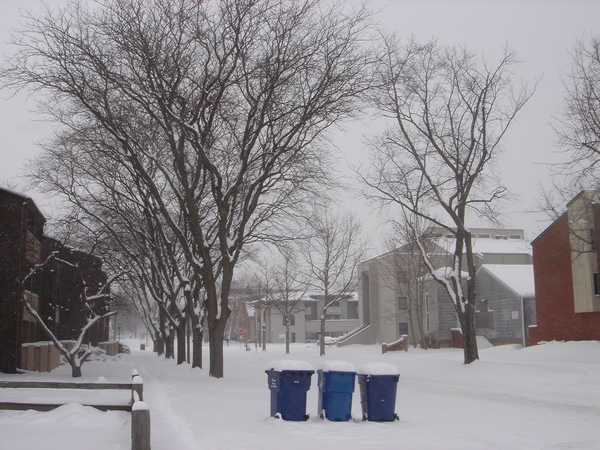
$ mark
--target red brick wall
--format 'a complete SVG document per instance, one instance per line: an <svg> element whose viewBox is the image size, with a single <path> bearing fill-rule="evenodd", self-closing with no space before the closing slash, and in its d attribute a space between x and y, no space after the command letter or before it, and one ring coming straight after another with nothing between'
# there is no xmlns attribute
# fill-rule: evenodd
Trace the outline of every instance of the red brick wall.
<svg viewBox="0 0 600 450"><path fill-rule="evenodd" d="M530 344L534 345L541 341L562 340L600 340L600 313L574 313L570 250L567 218L565 214L552 225L532 243L535 282L537 327L530 330Z"/></svg>
<svg viewBox="0 0 600 450"><path fill-rule="evenodd" d="M22 316L22 307L19 301L21 293L21 280L24 267L24 239L23 216L24 207L22 199L0 190L0 331L0 372L15 372L18 366L20 355Z"/></svg>

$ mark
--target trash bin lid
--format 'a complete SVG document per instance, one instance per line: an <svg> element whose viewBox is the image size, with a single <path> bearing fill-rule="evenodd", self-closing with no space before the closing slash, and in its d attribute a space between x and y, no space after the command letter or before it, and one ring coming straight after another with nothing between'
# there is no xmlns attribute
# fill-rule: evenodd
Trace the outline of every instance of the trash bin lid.
<svg viewBox="0 0 600 450"><path fill-rule="evenodd" d="M394 375L398 376L399 372L397 368L393 365L388 363L368 363L370 364L365 364L359 367L358 374L365 375Z"/></svg>
<svg viewBox="0 0 600 450"><path fill-rule="evenodd" d="M267 365L266 371L275 371L279 372L286 371L309 371L314 372L314 367L309 363L305 361L299 360L290 360L279 360L273 361Z"/></svg>
<svg viewBox="0 0 600 450"><path fill-rule="evenodd" d="M356 373L356 366L353 364L345 361L335 360L331 360L329 361L324 361L319 364L319 370L323 372L335 371L338 372L349 372Z"/></svg>

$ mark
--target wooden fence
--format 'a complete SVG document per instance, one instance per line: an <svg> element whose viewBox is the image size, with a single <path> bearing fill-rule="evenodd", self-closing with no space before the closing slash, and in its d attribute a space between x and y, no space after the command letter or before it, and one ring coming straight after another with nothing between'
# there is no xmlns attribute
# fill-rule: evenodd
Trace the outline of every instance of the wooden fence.
<svg viewBox="0 0 600 450"><path fill-rule="evenodd" d="M409 342L407 335L402 335L398 340L394 342L389 344L385 343L382 344L382 353L384 354L390 351L408 351Z"/></svg>
<svg viewBox="0 0 600 450"><path fill-rule="evenodd" d="M135 369L132 375L132 380L128 383L94 383L51 381L0 381L0 388L31 389L68 389L91 390L131 390L131 396L130 401L126 403L100 404L93 402L82 402L83 406L91 406L102 411L126 411L132 413L131 424L131 434L132 450L150 450L150 412L147 406L143 401L143 381ZM42 402L38 403L16 402L0 402L0 409L9 410L26 410L49 411L64 405L65 403Z"/></svg>

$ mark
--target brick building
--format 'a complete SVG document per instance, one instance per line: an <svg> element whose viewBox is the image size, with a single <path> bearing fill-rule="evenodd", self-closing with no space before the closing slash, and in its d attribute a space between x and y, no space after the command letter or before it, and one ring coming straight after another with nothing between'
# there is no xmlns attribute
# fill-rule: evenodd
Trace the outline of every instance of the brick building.
<svg viewBox="0 0 600 450"><path fill-rule="evenodd" d="M42 259L46 260L54 251L59 260L52 260L40 274L40 313L42 317L48 318L48 325L59 340L76 340L86 321L86 313L82 298L84 288L87 296L95 295L106 284L107 276L102 269L102 260L95 256L64 246L60 241L44 236L42 243ZM94 346L109 339L109 317L98 322L88 331L87 340ZM108 302L99 299L92 305L97 315L108 311ZM45 334L40 330L38 340L47 340Z"/></svg>
<svg viewBox="0 0 600 450"><path fill-rule="evenodd" d="M41 245L44 225L46 220L35 204L32 199L4 188L0 188L0 371L9 373L15 372L19 364L21 343L37 341L37 331L36 326L29 314L25 314L20 300L21 294L21 282L33 265L40 262L41 256ZM26 288L26 293L33 305L38 305L39 297L39 281L37 277L32 279Z"/></svg>
<svg viewBox="0 0 600 450"><path fill-rule="evenodd" d="M49 340L20 301L24 294L60 340L76 339L87 318L80 298L83 289L82 276L89 296L95 294L108 280L101 267L102 262L99 258L64 246L57 240L44 236L43 230L46 220L31 198L4 188L0 188L0 372L13 373L22 365L22 344ZM108 340L109 332L108 318L96 324L88 333L87 339L94 345L99 342ZM51 253L56 251L60 259L69 263L53 261L35 276L30 278L23 289L22 282L34 265L44 262ZM106 301L99 300L93 305L98 313L106 311L109 307Z"/></svg>
<svg viewBox="0 0 600 450"><path fill-rule="evenodd" d="M598 191L581 191L567 206L567 211L536 238L532 243L535 280L537 326L530 329L530 343L535 344L541 341L560 340L600 340L600 283L598 273L600 255L596 246L600 224L600 208Z"/></svg>

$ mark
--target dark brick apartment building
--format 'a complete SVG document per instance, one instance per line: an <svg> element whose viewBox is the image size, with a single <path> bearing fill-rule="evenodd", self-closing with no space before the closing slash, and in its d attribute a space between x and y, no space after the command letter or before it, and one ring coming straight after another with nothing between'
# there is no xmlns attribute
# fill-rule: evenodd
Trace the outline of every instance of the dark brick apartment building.
<svg viewBox="0 0 600 450"><path fill-rule="evenodd" d="M21 282L30 269L41 260L41 253L43 230L46 220L31 198L6 189L0 188L0 372L15 372L19 364L21 343L37 341L37 329L31 318L24 315L23 307L20 300L22 290ZM39 278L33 278L27 287L27 294L32 304L37 306L39 299Z"/></svg>
<svg viewBox="0 0 600 450"><path fill-rule="evenodd" d="M0 187L0 372L13 373L21 366L21 344L48 340L31 315L25 311L21 299L22 295L26 296L60 340L75 339L86 320L80 296L83 288L82 277L89 294L94 294L105 283L107 278L101 267L102 261L97 257L65 247L57 240L44 236L45 217L30 197ZM52 252L56 252L59 258L71 264L54 261L22 287L22 282L34 265L43 262ZM93 345L108 340L108 319L104 319L86 337ZM109 305L101 301L93 306L99 310L105 310ZM74 268L72 264L77 264L79 268Z"/></svg>

